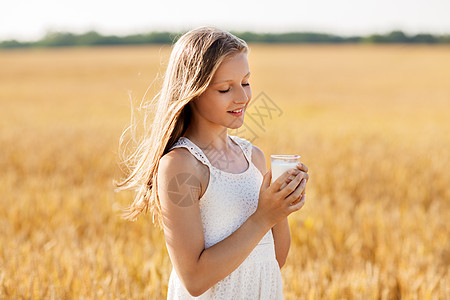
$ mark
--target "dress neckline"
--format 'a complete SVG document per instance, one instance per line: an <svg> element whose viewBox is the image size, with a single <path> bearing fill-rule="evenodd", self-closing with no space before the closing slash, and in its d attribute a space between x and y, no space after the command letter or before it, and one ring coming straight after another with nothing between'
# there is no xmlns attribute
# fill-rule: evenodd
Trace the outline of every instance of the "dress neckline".
<svg viewBox="0 0 450 300"><path fill-rule="evenodd" d="M206 155L201 148L196 145L195 143L185 136L181 137L187 140L195 146L203 155L207 161L208 165L213 168L213 169L223 173L228 174L232 176L237 176L246 174L251 168L251 162L248 157L242 145L238 142L231 136L227 134L227 137L240 148L244 156L244 157L248 164L248 168L244 171L239 173L235 173L227 172L218 168L211 163Z"/></svg>

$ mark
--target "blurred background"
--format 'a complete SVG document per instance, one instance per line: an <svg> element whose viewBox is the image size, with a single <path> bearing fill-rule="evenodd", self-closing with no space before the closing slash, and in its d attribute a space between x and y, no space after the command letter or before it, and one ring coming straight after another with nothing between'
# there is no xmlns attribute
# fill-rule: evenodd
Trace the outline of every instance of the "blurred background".
<svg viewBox="0 0 450 300"><path fill-rule="evenodd" d="M125 175L119 168L119 137L130 123L131 104L152 99L160 87L173 42L183 33L198 26L211 25L231 31L248 42L253 100L241 130L232 133L248 139L264 151L269 166L269 154L300 154L310 173L305 208L289 217L292 239L290 254L282 271L285 299L450 299L450 227L449 151L450 145L450 1L276 1L229 1L225 3L172 1L158 2L132 0L127 2L87 1L67 2L44 0L3 2L0 6L0 207L0 299L7 299L165 299L171 267L162 233L152 223L150 215L143 215L136 223L120 220L117 209L132 202L133 192L115 193L112 181ZM277 109L260 123L249 115L268 106Z"/></svg>

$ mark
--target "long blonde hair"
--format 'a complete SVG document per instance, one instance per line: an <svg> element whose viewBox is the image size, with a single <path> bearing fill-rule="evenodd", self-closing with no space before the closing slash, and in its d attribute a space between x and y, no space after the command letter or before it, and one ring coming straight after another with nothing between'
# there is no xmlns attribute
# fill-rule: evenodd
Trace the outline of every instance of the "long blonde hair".
<svg viewBox="0 0 450 300"><path fill-rule="evenodd" d="M157 190L157 172L161 158L179 138L183 135L189 124L191 116L191 111L188 103L200 95L205 91L221 62L226 58L239 53L248 53L249 49L246 42L230 33L211 26L207 26L191 30L180 37L173 47L165 74L164 74L162 87L158 94L151 100L150 107L156 107L153 120L150 126L144 121L144 132L148 134L138 144L134 152L127 157L121 151L121 146L124 142L124 137L129 129L134 136L137 125L132 115L131 125L121 134L119 145L119 152L121 156L122 162L130 172L121 182L113 181L117 191L126 190L132 190L136 192L134 200L130 206L125 208L122 215L124 219L135 221L141 212L151 210L153 222L157 221L157 225L161 228L162 224L161 207ZM145 114L145 121L149 116Z"/></svg>

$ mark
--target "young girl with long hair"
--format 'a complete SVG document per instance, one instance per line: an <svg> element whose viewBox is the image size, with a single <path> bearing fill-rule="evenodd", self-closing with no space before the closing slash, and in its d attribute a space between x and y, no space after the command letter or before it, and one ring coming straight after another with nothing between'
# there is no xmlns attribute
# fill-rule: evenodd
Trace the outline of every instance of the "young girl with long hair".
<svg viewBox="0 0 450 300"><path fill-rule="evenodd" d="M271 170L267 171L265 156L261 150L247 140L227 133L227 129L237 129L243 125L245 112L252 96L249 80L250 72L247 57L249 49L245 41L225 31L212 27L200 27L186 33L178 39L173 48L160 92L154 99L156 103L156 111L147 135L126 161L129 166L130 174L121 182L115 183L119 190L132 189L136 191L136 197L124 216L127 220L135 220L141 212L150 210L154 221L163 229L167 248L173 267L168 286L168 299L262 299L283 299L282 282L280 268L284 265L290 246L290 233L287 219L288 215L300 209L305 204L305 187L308 180L307 167L302 164L284 173L271 184Z"/></svg>

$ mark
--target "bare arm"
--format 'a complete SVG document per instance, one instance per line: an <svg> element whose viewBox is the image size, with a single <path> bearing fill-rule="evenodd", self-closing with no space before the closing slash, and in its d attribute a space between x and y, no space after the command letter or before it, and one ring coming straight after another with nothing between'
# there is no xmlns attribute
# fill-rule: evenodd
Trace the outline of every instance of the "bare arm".
<svg viewBox="0 0 450 300"><path fill-rule="evenodd" d="M278 223L272 228L272 232L274 239L276 258L278 262L280 269L284 266L288 255L291 243L291 238L289 225L287 216L286 218ZM307 182L310 176L306 172L308 171L307 167L302 164L297 168L305 173L303 175ZM305 188L302 193L303 199L305 194L304 195ZM290 179L287 179L287 182L290 182Z"/></svg>
<svg viewBox="0 0 450 300"><path fill-rule="evenodd" d="M289 252L291 241L290 231L287 217L285 218L272 227L272 232L274 239L276 258L281 269L284 265L286 260ZM252 154L254 163L261 172L262 174L266 174L267 168L265 156L262 150L255 146L253 146L253 150ZM308 181L309 177L306 173L308 172L308 168L302 164L297 168L303 172L303 177ZM286 182L290 182L289 178Z"/></svg>
<svg viewBox="0 0 450 300"><path fill-rule="evenodd" d="M205 176L195 167L196 163L195 158L184 149L175 149L161 158L158 174L158 192L162 208L165 237L169 255L176 271L189 293L194 296L200 295L216 283L224 278L237 268L248 256L268 230L289 214L303 207L302 201L292 206L288 205L296 200L289 195L298 189L303 190L305 182L300 183L301 179L298 175L287 187L280 191L280 185L290 176L287 172L276 182L270 185L270 171L264 177L263 184L261 188L258 208L254 214L249 217L245 223L227 238L209 248L205 249L203 232L198 203L201 189L201 176ZM181 195L190 195L185 198Z"/></svg>
<svg viewBox="0 0 450 300"><path fill-rule="evenodd" d="M276 258L279 265L280 269L284 266L289 252L291 241L290 231L287 217L285 219L276 224L272 229L273 239L274 237L275 250Z"/></svg>

